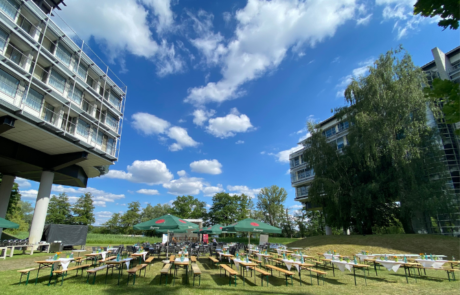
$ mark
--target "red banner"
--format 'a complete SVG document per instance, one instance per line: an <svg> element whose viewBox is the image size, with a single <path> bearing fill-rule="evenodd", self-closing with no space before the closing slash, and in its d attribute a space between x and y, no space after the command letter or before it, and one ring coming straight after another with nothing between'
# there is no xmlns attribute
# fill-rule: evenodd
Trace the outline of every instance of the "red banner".
<svg viewBox="0 0 460 295"><path fill-rule="evenodd" d="M203 234L203 242L208 243L208 234Z"/></svg>

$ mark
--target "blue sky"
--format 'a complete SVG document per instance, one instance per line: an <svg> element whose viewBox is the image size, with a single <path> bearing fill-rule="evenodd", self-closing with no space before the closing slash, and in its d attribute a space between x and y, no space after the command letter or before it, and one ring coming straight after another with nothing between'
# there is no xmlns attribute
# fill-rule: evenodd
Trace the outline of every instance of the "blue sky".
<svg viewBox="0 0 460 295"><path fill-rule="evenodd" d="M67 0L64 9L56 12L93 48L128 87L124 125L119 160L104 177L89 180L87 189L53 186L53 193L68 192L72 201L87 190L95 196L97 224L105 222L113 212L125 211L129 202L140 201L142 205L172 202L178 195L192 195L208 204L212 203L212 195L219 191L255 196L260 188L277 184L288 191L287 205L292 211L301 206L294 201L295 193L290 184L288 155L307 134L306 120L319 121L331 116L331 109L344 104L343 91L352 77L365 74L366 68L381 54L402 44L412 56L415 64L420 66L432 60L431 49L438 46L444 53L458 46L458 32L438 28L436 20L414 17L411 12L414 0L333 0L329 1L273 0L216 1L168 0ZM18 179L24 200L35 202L39 183ZM55 17L57 23L63 22Z"/></svg>

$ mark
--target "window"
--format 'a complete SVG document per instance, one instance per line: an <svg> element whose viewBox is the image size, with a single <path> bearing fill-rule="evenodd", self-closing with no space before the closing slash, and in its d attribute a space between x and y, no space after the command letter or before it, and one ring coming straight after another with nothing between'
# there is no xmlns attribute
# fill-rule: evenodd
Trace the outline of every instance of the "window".
<svg viewBox="0 0 460 295"><path fill-rule="evenodd" d="M59 74L54 70L52 70L51 73L49 80L49 84L57 90L63 93L65 88L66 80L63 76Z"/></svg>
<svg viewBox="0 0 460 295"><path fill-rule="evenodd" d="M119 110L121 109L121 100L111 92L110 91L109 98L109 102Z"/></svg>
<svg viewBox="0 0 460 295"><path fill-rule="evenodd" d="M79 65L77 73L79 77L80 77L84 80L86 80L86 78L87 70L88 70L81 62L80 65Z"/></svg>
<svg viewBox="0 0 460 295"><path fill-rule="evenodd" d="M19 10L19 5L16 1L12 0L0 0L0 9L8 16L13 19L15 18L18 8Z"/></svg>
<svg viewBox="0 0 460 295"><path fill-rule="evenodd" d="M328 138L335 134L336 134L336 130L335 126L334 126L330 128L325 130L324 132L323 130L323 135L327 137L325 138Z"/></svg>
<svg viewBox="0 0 460 295"><path fill-rule="evenodd" d="M50 105L49 103L45 102L45 105L43 111L42 117L45 121L49 123L54 124L54 106Z"/></svg>
<svg viewBox="0 0 460 295"><path fill-rule="evenodd" d="M337 139L337 149L339 150L343 148L344 146L344 137L340 137L342 138Z"/></svg>
<svg viewBox="0 0 460 295"><path fill-rule="evenodd" d="M8 38L8 33L7 33L4 31L0 29L0 50L3 51L5 47L7 38Z"/></svg>
<svg viewBox="0 0 460 295"><path fill-rule="evenodd" d="M342 122L338 124L338 131L340 132L349 128L349 124L348 121L344 121L346 122Z"/></svg>
<svg viewBox="0 0 460 295"><path fill-rule="evenodd" d="M109 137L107 142L106 153L112 155L113 155L115 151L115 141L114 139Z"/></svg>
<svg viewBox="0 0 460 295"><path fill-rule="evenodd" d="M312 175L311 170L312 169L304 169L297 171L297 178L298 180L308 177Z"/></svg>
<svg viewBox="0 0 460 295"><path fill-rule="evenodd" d="M105 121L108 126L112 127L112 129L117 130L118 126L118 120L116 118L109 114L107 114L106 119L106 121Z"/></svg>
<svg viewBox="0 0 460 295"><path fill-rule="evenodd" d="M90 126L90 124L79 118L78 120L77 129L77 134L78 134L86 138L89 136Z"/></svg>
<svg viewBox="0 0 460 295"><path fill-rule="evenodd" d="M42 103L44 96L36 91L34 89L30 88L26 99L25 99L24 103L31 108L36 111L40 111Z"/></svg>
<svg viewBox="0 0 460 295"><path fill-rule="evenodd" d="M66 66L70 66L72 55L70 51L66 49L62 43L59 43L59 44L56 51L56 57L62 61Z"/></svg>
<svg viewBox="0 0 460 295"><path fill-rule="evenodd" d="M74 87L73 92L71 89L69 92L68 97L77 104L80 105L81 105L82 100L83 96L83 91L76 87Z"/></svg>
<svg viewBox="0 0 460 295"><path fill-rule="evenodd" d="M30 34L32 28L32 24L26 19L24 18L23 17L20 25L23 30L29 34Z"/></svg>
<svg viewBox="0 0 460 295"><path fill-rule="evenodd" d="M307 186L303 186L297 187L297 197L304 196L308 195L309 187L309 186L305 185Z"/></svg>
<svg viewBox="0 0 460 295"><path fill-rule="evenodd" d="M88 75L86 81L86 82L89 86L93 87L94 81L92 77Z"/></svg>
<svg viewBox="0 0 460 295"><path fill-rule="evenodd" d="M19 80L18 80L4 71L0 69L0 91L14 98L16 94L18 88Z"/></svg>
<svg viewBox="0 0 460 295"><path fill-rule="evenodd" d="M102 145L103 137L103 133L101 131L97 132L97 127L92 127L91 134L91 138L93 143L94 142L98 144L98 145Z"/></svg>
<svg viewBox="0 0 460 295"><path fill-rule="evenodd" d="M22 52L12 46L12 43L7 49L6 55L10 58L10 60L17 64L17 65L21 65L20 64L22 57Z"/></svg>
<svg viewBox="0 0 460 295"><path fill-rule="evenodd" d="M91 115L92 115L92 107L88 101L84 100L83 99L82 109L87 113Z"/></svg>

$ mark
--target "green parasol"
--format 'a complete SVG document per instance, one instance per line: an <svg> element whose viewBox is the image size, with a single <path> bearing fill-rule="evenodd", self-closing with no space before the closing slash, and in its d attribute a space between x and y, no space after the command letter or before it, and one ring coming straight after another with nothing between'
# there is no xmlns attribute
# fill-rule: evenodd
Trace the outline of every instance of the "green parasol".
<svg viewBox="0 0 460 295"><path fill-rule="evenodd" d="M7 220L3 218L0 218L0 228L19 228L19 224L17 224L13 222Z"/></svg>
<svg viewBox="0 0 460 295"><path fill-rule="evenodd" d="M228 226L222 228L222 230L227 232L232 231L238 232L259 233L272 233L281 234L282 230L281 229L262 222L251 218L247 218L247 219L242 220ZM248 244L250 244L250 233L249 236Z"/></svg>
<svg viewBox="0 0 460 295"><path fill-rule="evenodd" d="M210 226L206 228L204 228L202 232L199 233L208 234L214 234L231 233L237 233L233 231L224 231L223 228L224 226L220 224L215 224L217 225Z"/></svg>

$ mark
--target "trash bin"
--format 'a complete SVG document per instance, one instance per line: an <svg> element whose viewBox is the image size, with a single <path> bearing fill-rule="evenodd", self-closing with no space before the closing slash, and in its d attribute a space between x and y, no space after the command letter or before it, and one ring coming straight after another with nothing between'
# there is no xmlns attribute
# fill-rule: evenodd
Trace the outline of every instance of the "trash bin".
<svg viewBox="0 0 460 295"><path fill-rule="evenodd" d="M64 246L61 241L56 241L52 243L50 243L50 252L56 253L54 252L60 252L62 251Z"/></svg>

